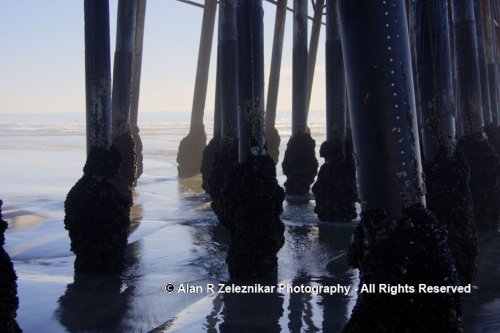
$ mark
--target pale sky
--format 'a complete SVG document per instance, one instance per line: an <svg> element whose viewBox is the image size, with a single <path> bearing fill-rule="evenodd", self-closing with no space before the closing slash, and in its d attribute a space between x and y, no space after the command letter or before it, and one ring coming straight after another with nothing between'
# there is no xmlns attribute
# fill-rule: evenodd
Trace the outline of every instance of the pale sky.
<svg viewBox="0 0 500 333"><path fill-rule="evenodd" d="M83 0L0 0L0 113L28 113L85 112ZM147 5L140 104L140 112L181 111L191 111L198 50L203 10L174 0L148 0ZM292 13L288 12L287 17L278 106L278 110L291 110L292 93ZM311 105L311 110L325 110L324 50L324 39L325 31L322 27ZM265 55L266 91L270 64L274 28L275 6L264 1ZM216 45L215 30L206 106L206 113L211 112L214 107ZM114 53L117 0L110 0L111 48ZM313 14L310 7L309 16ZM294 3L290 0L289 7Z"/></svg>

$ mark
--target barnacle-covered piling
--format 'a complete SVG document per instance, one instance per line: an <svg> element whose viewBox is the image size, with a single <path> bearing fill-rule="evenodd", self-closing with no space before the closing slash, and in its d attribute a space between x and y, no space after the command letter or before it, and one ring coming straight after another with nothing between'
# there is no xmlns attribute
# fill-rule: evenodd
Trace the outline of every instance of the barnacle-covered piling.
<svg viewBox="0 0 500 333"><path fill-rule="evenodd" d="M221 143L221 89L221 73L222 69L221 64L221 44L219 43L217 53L216 85L215 94L214 117L214 123L213 136L203 151L200 170L202 177L202 187L206 193L210 193L209 184L209 179L212 169L216 152L219 148ZM221 18L220 9L219 11L219 21ZM221 32L219 28L219 41ZM221 8L221 2L218 7Z"/></svg>
<svg viewBox="0 0 500 333"><path fill-rule="evenodd" d="M203 122L203 119L206 97L210 59L217 4L217 0L207 0L204 5L204 9L201 34L196 77L189 134L180 141L177 158L178 168L178 175L181 177L191 177L199 173L201 167L203 151L206 144L206 134Z"/></svg>
<svg viewBox="0 0 500 333"><path fill-rule="evenodd" d="M132 76L131 108L130 113L130 129L134 140L136 157L136 180L143 174L143 147L141 138L139 133L138 120L139 103L142 65L143 44L144 36L146 5L146 0L137 0L136 23L134 37Z"/></svg>
<svg viewBox="0 0 500 333"><path fill-rule="evenodd" d="M132 80L134 49L134 45L137 11L137 1L127 0L120 0L118 3L118 11L116 37L116 46L114 60L112 97L112 128L113 146L120 152L121 158L121 166L114 180L115 185L123 191L131 191L135 185L136 179L136 171L137 167L136 163L135 142L132 135L130 127L130 117L132 89Z"/></svg>
<svg viewBox="0 0 500 333"><path fill-rule="evenodd" d="M309 201L310 197L309 189L317 173L318 163L315 154L315 141L308 132L307 127L307 78L307 60L308 56L307 37L307 10L308 2L303 0L294 0L294 22L293 27L294 31L293 48L293 75L292 79L293 85L292 124L292 135L288 143L282 165L283 171L287 178L285 186L288 201L301 203Z"/></svg>
<svg viewBox="0 0 500 333"><path fill-rule="evenodd" d="M129 214L132 203L131 195L124 193L117 189L112 181L117 174L121 164L120 154L114 147L109 150L97 147L93 147L88 156L84 169L84 174L68 193L65 203L65 227L69 232L71 243L71 250L75 253L76 257L74 266L76 271L83 272L119 272L124 268L128 231L130 224Z"/></svg>
<svg viewBox="0 0 500 333"><path fill-rule="evenodd" d="M83 176L68 193L65 203L65 225L71 240L71 249L76 255L75 270L97 272L121 271L124 266L124 256L127 243L127 233L130 223L129 214L132 203L130 192L119 190L113 182L119 171L121 164L121 154L115 147L111 147L111 110L109 101L111 97L110 71L109 6L108 1L85 0L85 37L87 108L87 147L88 153Z"/></svg>
<svg viewBox="0 0 500 333"><path fill-rule="evenodd" d="M287 7L287 0L278 0L276 6L276 10L274 34L272 54L268 88L265 121L265 134L267 145L267 152L277 164L279 159L279 150L281 139L279 134L275 126L276 112L279 87L282 55Z"/></svg>
<svg viewBox="0 0 500 333"><path fill-rule="evenodd" d="M500 198L497 186L500 180L500 158L483 133L484 121L481 102L481 91L477 45L477 38L475 22L474 5L472 0L461 1L453 0L453 17L456 39L458 98L458 108L462 116L464 135L458 142L458 151L464 155L471 169L471 175L470 184L473 202L474 218L479 229L494 229L498 224L500 213L499 203Z"/></svg>
<svg viewBox="0 0 500 333"><path fill-rule="evenodd" d="M382 286L397 286L398 290L393 294L386 292L360 292L349 321L342 332L371 332L375 326L382 332L453 332L458 333L463 331L460 315L460 300L458 294L446 293L425 293L418 289L420 284L432 286L453 286L459 283L453 264L453 258L447 246L447 236L446 227L427 210L420 205L403 209L401 218L394 220L390 219L383 209L366 210L362 215L362 220L355 232L354 242L349 251L350 264L361 271L361 280L358 289L363 291L363 285L374 285L376 289Z"/></svg>
<svg viewBox="0 0 500 333"><path fill-rule="evenodd" d="M460 332L461 326L459 300L447 294L427 295L401 292L396 296L381 292L364 293L360 287L364 284L416 285L423 283L438 285L457 285L458 281L446 237L446 226L425 208L426 203L424 194L415 106L412 67L405 4L404 0L375 1L367 0L338 0L341 34L354 145L358 163L359 193L363 211L361 221L356 230L350 252L350 264L360 270L360 285L357 302L343 332L365 332L377 327L380 331L397 332L414 332L433 331Z"/></svg>
<svg viewBox="0 0 500 333"><path fill-rule="evenodd" d="M16 313L19 305L19 301L17 295L17 276L14 270L13 264L8 254L4 249L5 241L5 236L4 234L8 227L8 223L2 219L2 207L3 203L0 199L0 332L11 333L21 332L21 331L16 321Z"/></svg>
<svg viewBox="0 0 500 333"><path fill-rule="evenodd" d="M224 65L220 67L219 78L219 96L220 100L218 104L220 108L220 138L213 157L212 167L208 178L207 187L212 200L211 206L221 223L229 228L234 214L235 205L233 199L234 173L238 164L238 105L237 54L236 11L236 0L222 0L219 4L219 61Z"/></svg>
<svg viewBox="0 0 500 333"><path fill-rule="evenodd" d="M470 168L462 155L456 153L455 126L455 112L450 58L448 12L447 1L443 0L436 1L416 0L415 5L415 29L417 37L417 52L418 85L420 93L420 103L422 112L423 142L423 148L425 159L424 168L427 193L427 203L440 222L446 226L449 233L448 238L449 246L454 256L461 283L471 283L475 269L475 258L477 254L477 237L476 226L474 221L470 187Z"/></svg>
<svg viewBox="0 0 500 333"><path fill-rule="evenodd" d="M264 126L264 67L263 44L263 15L262 0L237 0L236 9L238 64L238 99L239 105L238 116L239 148L238 146L239 163L232 173L231 186L233 194L230 221L231 242L226 260L231 278L277 277L277 253L284 243L284 226L280 219L284 194L276 179L276 168L273 159L265 153Z"/></svg>
<svg viewBox="0 0 500 333"><path fill-rule="evenodd" d="M327 139L321 146L319 155L325 159L325 163L321 167L316 182L312 188L316 201L315 212L321 221L350 221L357 216L355 204L357 200L357 192L355 162L352 144L351 133L346 131L346 102L344 65L338 23L337 0L327 0L326 5L327 14L326 39L326 82L327 88L326 101L327 105L326 114L326 125Z"/></svg>

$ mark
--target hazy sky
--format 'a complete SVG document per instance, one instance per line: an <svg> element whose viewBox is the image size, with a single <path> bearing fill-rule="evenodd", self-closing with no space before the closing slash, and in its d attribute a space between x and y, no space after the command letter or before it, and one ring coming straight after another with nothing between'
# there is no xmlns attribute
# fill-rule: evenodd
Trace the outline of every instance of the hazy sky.
<svg viewBox="0 0 500 333"><path fill-rule="evenodd" d="M0 113L67 112L85 112L84 66L84 37L83 0L0 0ZM191 111L200 32L203 10L174 0L148 0L147 4L140 111ZM292 65L292 13L288 11L281 76L278 110L291 110ZM321 34L311 106L311 110L322 110L325 106L324 53L324 29ZM266 92L274 27L275 6L264 1L265 54L266 62ZM207 113L212 111L214 103L216 42L214 37L206 109ZM114 52L117 0L110 0L112 53Z"/></svg>

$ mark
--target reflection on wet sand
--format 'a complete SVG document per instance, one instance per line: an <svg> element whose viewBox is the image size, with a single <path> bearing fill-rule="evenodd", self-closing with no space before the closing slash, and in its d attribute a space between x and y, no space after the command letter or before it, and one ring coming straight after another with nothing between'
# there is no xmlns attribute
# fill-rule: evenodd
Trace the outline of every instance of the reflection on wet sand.
<svg viewBox="0 0 500 333"><path fill-rule="evenodd" d="M500 233L497 231L481 231L478 236L479 252L477 264L477 273L475 278L473 294L469 295L464 295L462 303L464 318L464 325L467 331L474 332L500 332L500 320L499 316L500 310L500 291L498 287L498 282L500 278L500 246Z"/></svg>
<svg viewBox="0 0 500 333"><path fill-rule="evenodd" d="M339 332L347 320L349 304L355 296L302 293L282 293L277 289L275 293L267 294L240 294L236 293L218 294L212 297L207 297L206 312L202 329L207 332L321 332ZM328 286L333 285L354 286L353 275L346 262L346 250L350 241L354 223L338 225L318 223L309 218L300 224L287 223L287 246L279 255L289 257L287 262L279 269L294 276L292 280L280 281L293 286ZM221 269L225 271L225 267L220 267L224 259L224 253L219 252L227 250L229 239L226 231L214 221L206 221L195 227L192 233L194 243L203 248L203 256L204 267L212 278L216 276L215 272ZM161 327L158 332L178 331L183 332L188 331L175 318ZM311 207L303 206L302 208L292 207L293 212L287 211L289 218L293 214L307 214ZM253 281L240 281L238 285L252 285L263 282ZM193 314L194 310L186 310L182 312ZM219 278L215 283L225 280ZM276 286L276 281L269 284Z"/></svg>
<svg viewBox="0 0 500 333"><path fill-rule="evenodd" d="M56 311L56 315L62 325L66 327L69 332L76 332L96 330L110 332L129 332L131 328L124 324L122 319L129 308L129 300L133 291L133 287L126 287L122 293L122 281L119 275L113 274L91 274L77 273L74 278L74 282L68 285L65 293L59 300L59 307Z"/></svg>
<svg viewBox="0 0 500 333"><path fill-rule="evenodd" d="M33 229L39 227L40 223L42 223L45 217L37 215L32 212L19 209L12 209L10 210L6 210L3 215L5 219L9 222L9 228L13 230L22 231Z"/></svg>
<svg viewBox="0 0 500 333"><path fill-rule="evenodd" d="M130 236L139 226L143 216L143 205L141 204L135 204L131 207L130 216L130 226L128 231L128 235L130 238ZM135 192L134 195L134 200L136 200L138 196Z"/></svg>
<svg viewBox="0 0 500 333"><path fill-rule="evenodd" d="M347 320L349 302L353 296L303 293L281 293L277 292L269 294L241 294L235 293L217 294L200 301L206 308L202 326L195 326L207 332L321 332L339 332ZM355 223L343 224L319 223L313 217L313 205L291 206L286 205L283 217L287 219L286 232L287 243L279 255L286 258L279 275L286 279L280 283L288 283L293 286L344 285L353 285L352 272L346 264L346 253ZM225 255L230 239L227 230L220 225L209 209L204 209L204 217L200 216L198 221L185 224L190 225L193 242L196 245L192 265L204 268L207 275L217 283L227 279L227 269L224 262ZM192 314L199 311L197 307L189 307L153 332L188 332L184 317L186 313ZM182 201L189 205L199 204L206 200L199 195L190 196L194 188L188 186L179 188ZM252 285L260 281L240 281L239 285ZM277 285L275 280L271 285ZM288 280L291 273L293 278Z"/></svg>
<svg viewBox="0 0 500 333"><path fill-rule="evenodd" d="M74 282L67 285L64 295L59 298L58 302L59 306L56 312L56 316L62 325L70 332L94 331L113 332L132 332L137 330L136 323L126 320L126 316L131 307L133 299L135 285L127 283L126 274L122 275L118 274L103 274L75 273ZM139 241L128 245L127 251L127 267L133 267L137 262L137 256L139 249Z"/></svg>
<svg viewBox="0 0 500 333"><path fill-rule="evenodd" d="M126 269L124 273L101 274L93 273L83 273L75 272L74 281L67 285L65 293L58 300L59 307L56 311L56 316L62 325L70 332L94 331L113 332L132 332L137 330L137 324L126 319L127 314L132 307L135 284L128 281L130 274L139 263L141 247L140 241L128 243L125 255L125 263ZM128 237L138 228L143 218L143 204L135 204L131 209L131 224L128 231Z"/></svg>
<svg viewBox="0 0 500 333"><path fill-rule="evenodd" d="M121 277L95 277L75 276L75 282L67 286L66 293L60 298L57 317L69 332L97 329L107 331L150 332L341 332L349 316L356 298L357 276L346 264L346 255L355 223L319 223L311 213L312 206L285 207L286 243L280 254L279 281L265 282L269 284L285 283L294 286L352 286L349 295L338 293L334 294L290 293L277 290L269 294L215 294L183 295L175 293L149 295L152 289L148 266L139 260L153 246L160 246L161 241L152 244L139 240L129 244L127 270ZM230 239L227 230L218 223L214 215L206 206L206 198L190 188L179 195L183 207L187 208L178 227L186 232L189 255L181 262L182 274L171 263L163 262L152 273L167 276L175 271L178 281L191 283L195 285L230 283L225 262L226 253ZM498 329L497 311L500 295L490 294L494 288L494 279L482 274L480 269L477 282L482 287L466 300L466 332L479 332L486 326ZM482 237L482 259L479 264L487 273L495 269L498 261L489 255L498 253L497 249L498 233L492 233ZM142 222L142 207L138 205L132 209L132 221ZM172 244L166 242L160 251L168 254ZM260 281L240 281L235 283L242 285L252 285ZM162 307L151 316L153 308ZM177 231L168 227L169 233Z"/></svg>
<svg viewBox="0 0 500 333"><path fill-rule="evenodd" d="M345 286L350 285L352 291L357 284L354 278L352 270L348 267L346 258L347 250L351 240L352 231L356 222L352 223L334 226L328 223L319 223L319 229L318 236L322 249L321 251L326 259L322 264L327 272L320 283L324 285L333 285L340 284ZM340 332L347 321L354 302L356 297L356 293L351 291L350 295L346 296L339 294L331 295L327 294L323 294L319 303L323 311L322 332Z"/></svg>
<svg viewBox="0 0 500 333"><path fill-rule="evenodd" d="M243 294L229 293L222 296L223 305L220 328L220 332L240 332L244 333L257 332L283 332L279 322L283 314L283 295L277 292L266 294ZM267 286L275 286L277 281L245 281L229 282L229 284L233 283L236 285L252 285L256 283Z"/></svg>
<svg viewBox="0 0 500 333"><path fill-rule="evenodd" d="M204 194L205 193L201 186L201 174L200 174L190 178L179 178L178 183L178 193L180 198L184 199L189 200L189 198L194 196L196 199L196 195Z"/></svg>

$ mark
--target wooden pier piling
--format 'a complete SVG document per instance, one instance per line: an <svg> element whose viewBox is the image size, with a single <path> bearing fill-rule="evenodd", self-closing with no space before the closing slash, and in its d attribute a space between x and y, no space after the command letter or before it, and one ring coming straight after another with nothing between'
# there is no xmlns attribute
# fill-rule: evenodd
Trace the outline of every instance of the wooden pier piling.
<svg viewBox="0 0 500 333"><path fill-rule="evenodd" d="M180 143L177 157L178 169L178 173L180 177L192 177L200 172L203 151L206 144L206 135L203 120L206 98L208 79L210 60L217 4L217 0L206 0L204 7L197 68L190 127L189 133Z"/></svg>
<svg viewBox="0 0 500 333"><path fill-rule="evenodd" d="M135 146L137 167L136 174L136 180L143 174L143 152L142 154L143 147L141 138L139 133L140 131L138 124L139 103L142 68L142 61L145 21L147 0L137 0L137 10L135 31L134 40L133 66L132 69L132 88L131 97L130 120L130 129L134 140Z"/></svg>
<svg viewBox="0 0 500 333"><path fill-rule="evenodd" d="M280 219L284 194L276 179L276 167L271 157L266 154L264 147L264 64L263 14L262 0L236 0L236 13L238 64L238 102L239 164L231 170L230 178L221 193L228 219L228 227L231 233L231 242L226 260L231 279L252 278L277 278L277 253L284 243L284 226Z"/></svg>
<svg viewBox="0 0 500 333"><path fill-rule="evenodd" d="M491 126L492 122L492 112L490 94L490 90L488 74L487 57L485 39L485 23L483 23L483 13L482 0L474 0L474 12L476 25L477 43L478 60L481 89L481 100L483 109L484 127Z"/></svg>
<svg viewBox="0 0 500 333"><path fill-rule="evenodd" d="M357 216L355 204L357 200L357 192L355 162L352 145L351 136L347 137L346 126L346 117L347 119L345 73L339 29L337 6L337 0L326 0L326 7L326 76L326 140L321 146L319 155L325 159L325 163L321 167L316 182L312 188L316 201L315 212L321 221L350 221Z"/></svg>
<svg viewBox="0 0 500 333"><path fill-rule="evenodd" d="M360 286L367 283L399 283L411 285L418 281L422 283L455 285L453 262L449 259L445 229L425 207L414 92L410 47L404 0L375 1L369 0L338 0L342 45L346 71L346 78L355 152L357 156L359 188L362 207L362 219L355 231L348 258L352 266L360 269ZM375 327L382 327L388 331L420 331L424 330L458 332L462 325L458 317L460 310L454 299L445 295L418 297L412 294L401 294L398 298L382 294L361 294L358 290L359 296L351 316L342 332L360 332L371 331ZM396 322L391 316L386 316L387 311L398 313ZM427 308L430 301L435 305L432 309Z"/></svg>
<svg viewBox="0 0 500 333"><path fill-rule="evenodd" d="M121 154L111 143L111 108L109 102L111 98L110 73L109 1L93 0L84 0L85 36L87 104L87 117L90 121L87 129L88 153L83 175L68 193L65 202L65 227L68 231L71 242L71 249L76 255L74 267L77 272L121 272L125 265L125 253L130 222L130 208L133 203L129 192L117 189L113 180L118 174L121 164Z"/></svg>
<svg viewBox="0 0 500 333"><path fill-rule="evenodd" d="M455 102L453 94L452 71L450 61L450 48L448 16L448 4L446 0L429 1L425 0L415 0L415 28L417 39L417 60L418 80L422 109L423 125L423 147L425 159L424 164L427 203L429 208L448 229L448 245L454 257L461 284L471 283L475 272L475 258L477 254L477 233L473 213L472 198L469 185L470 179L470 169L464 157L456 153L455 124Z"/></svg>
<svg viewBox="0 0 500 333"><path fill-rule="evenodd" d="M309 201L310 197L310 187L317 173L318 163L315 154L315 142L308 131L307 122L307 75L308 49L307 45L308 33L307 22L308 0L294 0L293 48L292 105L292 135L288 143L283 162L283 172L287 178L285 185L287 197L287 201L295 203L305 203Z"/></svg>
<svg viewBox="0 0 500 333"><path fill-rule="evenodd" d="M111 147L112 138L111 93L110 37L109 26L109 8L108 1L101 1L89 0L85 2L85 63L86 85L86 123L87 155L93 146L105 149Z"/></svg>
<svg viewBox="0 0 500 333"><path fill-rule="evenodd" d="M472 195L474 211L474 217L478 228L482 229L489 228L496 228L500 213L498 205L500 198L495 184L500 181L500 158L488 141L484 133L484 120L481 102L481 88L475 19L474 4L472 0L453 0L452 3L456 42L458 97L458 109L462 116L464 135L458 142L458 149L466 158L471 170L470 186Z"/></svg>
<svg viewBox="0 0 500 333"><path fill-rule="evenodd" d="M268 154L272 157L275 163L278 163L279 157L280 136L275 126L276 113L279 87L282 56L287 6L287 0L278 0L276 7L275 23L273 45L270 71L267 98L265 121L265 134Z"/></svg>
<svg viewBox="0 0 500 333"><path fill-rule="evenodd" d="M136 182L136 164L135 143L130 128L130 119L132 88L133 63L135 34L137 11L137 1L133 0L118 0L118 6L115 55L114 60L112 98L112 104L113 144L121 155L122 163L118 174L115 180L115 184L124 191L131 190Z"/></svg>

